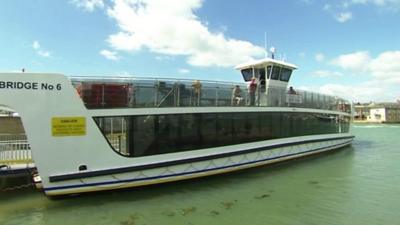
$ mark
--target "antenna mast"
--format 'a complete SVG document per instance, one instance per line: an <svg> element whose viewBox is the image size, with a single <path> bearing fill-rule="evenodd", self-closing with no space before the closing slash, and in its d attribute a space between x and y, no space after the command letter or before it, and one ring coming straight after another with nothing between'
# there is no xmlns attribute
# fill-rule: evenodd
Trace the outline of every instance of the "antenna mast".
<svg viewBox="0 0 400 225"><path fill-rule="evenodd" d="M268 58L268 54L267 43L267 34L268 33L264 32L264 44L265 58Z"/></svg>

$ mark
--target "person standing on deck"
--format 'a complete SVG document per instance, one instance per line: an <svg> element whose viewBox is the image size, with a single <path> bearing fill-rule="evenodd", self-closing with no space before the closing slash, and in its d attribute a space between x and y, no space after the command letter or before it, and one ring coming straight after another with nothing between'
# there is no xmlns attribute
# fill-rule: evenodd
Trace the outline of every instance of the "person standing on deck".
<svg viewBox="0 0 400 225"><path fill-rule="evenodd" d="M239 85L235 85L235 87L233 89L232 94L232 98L231 105L234 106L239 106L242 99L242 92Z"/></svg>
<svg viewBox="0 0 400 225"><path fill-rule="evenodd" d="M194 99L192 100L194 100L193 105L196 106L200 106L201 86L202 88L202 86L199 80L195 80L194 82L193 80L192 86L194 95Z"/></svg>
<svg viewBox="0 0 400 225"><path fill-rule="evenodd" d="M291 85L288 91L288 94L296 94L296 92Z"/></svg>
<svg viewBox="0 0 400 225"><path fill-rule="evenodd" d="M252 77L248 87L248 89L250 97L250 106L254 106L255 104L255 97L257 86L256 78L254 77Z"/></svg>

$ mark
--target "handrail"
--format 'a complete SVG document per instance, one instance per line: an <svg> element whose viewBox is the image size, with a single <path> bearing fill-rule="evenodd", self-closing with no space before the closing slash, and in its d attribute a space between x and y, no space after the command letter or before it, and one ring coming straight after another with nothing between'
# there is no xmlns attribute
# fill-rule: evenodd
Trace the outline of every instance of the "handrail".
<svg viewBox="0 0 400 225"><path fill-rule="evenodd" d="M76 77L71 79L72 83L80 94L83 101L88 109L115 108L140 108L163 107L188 107L199 106L206 107L231 106L234 88L239 85L246 106L259 107L292 107L321 109L351 113L351 103L341 98L326 95L308 91L298 90L287 90L281 87L266 87L262 88L259 82L255 91L255 99L251 100L254 95L249 95L250 91L246 83L237 83L201 81L201 91L196 91L200 94L194 94L194 89L193 80L182 79L130 78L118 78ZM195 95L199 99L194 99ZM162 96L160 100L157 96ZM172 101L167 101L170 97ZM249 104L255 102L255 105Z"/></svg>
<svg viewBox="0 0 400 225"><path fill-rule="evenodd" d="M15 164L19 164L23 163L24 164L33 162L31 154L30 146L27 139L25 134L0 134L0 163L7 165Z"/></svg>

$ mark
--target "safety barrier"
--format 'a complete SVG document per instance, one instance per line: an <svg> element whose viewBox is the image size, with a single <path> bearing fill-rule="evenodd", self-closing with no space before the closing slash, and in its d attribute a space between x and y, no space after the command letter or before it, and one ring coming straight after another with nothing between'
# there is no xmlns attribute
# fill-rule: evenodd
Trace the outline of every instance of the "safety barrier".
<svg viewBox="0 0 400 225"><path fill-rule="evenodd" d="M4 134L0 134L0 165L4 165L23 164L32 163L32 157L31 153L30 146L25 135L24 134L14 135Z"/></svg>
<svg viewBox="0 0 400 225"><path fill-rule="evenodd" d="M264 107L291 107L321 109L351 113L351 103L341 98L307 91L264 86L258 83L256 89L251 89L244 83L238 83L176 79L140 78L115 78L73 77L71 80L82 99L85 105L89 109L116 108L148 108L171 107L216 107L239 106Z"/></svg>

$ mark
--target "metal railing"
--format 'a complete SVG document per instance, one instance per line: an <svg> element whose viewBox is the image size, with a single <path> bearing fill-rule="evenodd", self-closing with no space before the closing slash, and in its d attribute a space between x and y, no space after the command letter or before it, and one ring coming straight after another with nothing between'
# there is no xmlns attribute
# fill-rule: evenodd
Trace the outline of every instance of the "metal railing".
<svg viewBox="0 0 400 225"><path fill-rule="evenodd" d="M119 133L121 134L107 135L106 136L106 137L113 149L123 155L128 155L128 152L126 144L126 138L127 134L125 133Z"/></svg>
<svg viewBox="0 0 400 225"><path fill-rule="evenodd" d="M26 137L24 134L16 135L0 134L0 164L2 165L23 164L32 163L32 157L30 147Z"/></svg>
<svg viewBox="0 0 400 225"><path fill-rule="evenodd" d="M284 88L274 87L266 87L259 84L253 94L245 83L237 83L206 81L199 81L200 87L195 85L194 80L174 79L140 78L107 78L79 77L71 79L73 84L82 98L87 108L91 109L110 108L141 108L164 107L195 107L199 106L204 107L247 106L270 107L292 107L322 109L345 112L351 113L351 103L341 98L302 90L288 90Z"/></svg>

